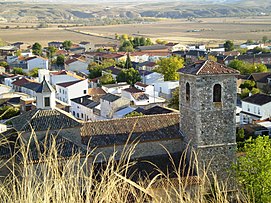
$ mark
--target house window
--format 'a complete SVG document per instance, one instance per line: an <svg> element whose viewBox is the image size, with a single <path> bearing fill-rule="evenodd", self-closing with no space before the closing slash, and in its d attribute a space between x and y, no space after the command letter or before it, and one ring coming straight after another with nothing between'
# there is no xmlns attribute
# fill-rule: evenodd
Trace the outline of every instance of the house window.
<svg viewBox="0 0 271 203"><path fill-rule="evenodd" d="M260 115L261 114L260 109L258 106L258 114Z"/></svg>
<svg viewBox="0 0 271 203"><path fill-rule="evenodd" d="M213 88L213 102L221 102L221 85L219 84L215 84Z"/></svg>
<svg viewBox="0 0 271 203"><path fill-rule="evenodd" d="M45 97L44 100L45 107L49 107L50 105L50 97Z"/></svg>
<svg viewBox="0 0 271 203"><path fill-rule="evenodd" d="M186 100L187 102L190 101L190 85L187 81L186 86Z"/></svg>
<svg viewBox="0 0 271 203"><path fill-rule="evenodd" d="M79 113L77 113L77 118L79 118Z"/></svg>
<svg viewBox="0 0 271 203"><path fill-rule="evenodd" d="M75 116L75 111L73 111L73 116Z"/></svg>
<svg viewBox="0 0 271 203"><path fill-rule="evenodd" d="M247 107L248 112L250 112L250 106L248 104Z"/></svg>
<svg viewBox="0 0 271 203"><path fill-rule="evenodd" d="M83 90L83 93L86 94L87 94L87 90Z"/></svg>
<svg viewBox="0 0 271 203"><path fill-rule="evenodd" d="M81 113L81 118L83 118L83 113Z"/></svg>

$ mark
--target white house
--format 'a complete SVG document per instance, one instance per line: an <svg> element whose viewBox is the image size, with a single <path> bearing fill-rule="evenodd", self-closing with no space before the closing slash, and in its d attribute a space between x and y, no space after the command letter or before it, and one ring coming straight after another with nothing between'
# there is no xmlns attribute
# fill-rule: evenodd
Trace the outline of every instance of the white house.
<svg viewBox="0 0 271 203"><path fill-rule="evenodd" d="M87 79L85 80L79 80L75 81L67 82L56 84L56 98L63 102L67 103L67 104L71 105L71 99L87 95L88 93L88 83Z"/></svg>
<svg viewBox="0 0 271 203"><path fill-rule="evenodd" d="M254 121L267 119L271 117L271 96L263 94L256 94L242 100L242 110L240 113L240 124L246 124L251 123Z"/></svg>
<svg viewBox="0 0 271 203"><path fill-rule="evenodd" d="M110 119L113 118L114 113L129 106L130 104L130 100L113 94L108 93L100 98L100 114L102 117Z"/></svg>
<svg viewBox="0 0 271 203"><path fill-rule="evenodd" d="M50 84L55 85L59 83L69 82L81 80L84 80L84 78L79 76L75 73L71 71L62 70L62 71L55 72L51 72L50 75Z"/></svg>
<svg viewBox="0 0 271 203"><path fill-rule="evenodd" d="M87 95L84 96L72 99L71 100L71 106L70 111L73 116L78 119L86 121L91 120L96 120L95 117L94 110L99 104L99 102L96 102L91 99L91 96Z"/></svg>
<svg viewBox="0 0 271 203"><path fill-rule="evenodd" d="M154 90L154 86L152 85L148 85L140 82L136 82L134 85L134 87L140 90L149 95L155 95Z"/></svg>
<svg viewBox="0 0 271 203"><path fill-rule="evenodd" d="M115 95L120 95L122 90L130 87L130 85L125 82L121 82L123 83L110 84L106 85L102 85L101 89L102 88L106 93L117 94Z"/></svg>
<svg viewBox="0 0 271 203"><path fill-rule="evenodd" d="M153 83L155 91L156 92L157 92L159 97L162 97L168 99L172 97L172 93L178 86L179 88L179 82L177 81L165 81L161 82Z"/></svg>
<svg viewBox="0 0 271 203"><path fill-rule="evenodd" d="M94 47L95 49L94 44L91 43L86 41L83 41L78 44L80 48L81 47L85 49L85 52L90 51L94 51Z"/></svg>
<svg viewBox="0 0 271 203"><path fill-rule="evenodd" d="M48 59L38 56L32 56L34 57L29 57L24 60L26 64L26 70L23 71L28 72L35 68L46 69L48 69Z"/></svg>
<svg viewBox="0 0 271 203"><path fill-rule="evenodd" d="M261 48L265 45L263 44L251 44L243 43L245 44L241 44L240 47L240 48L244 48L249 50L253 49L257 47L261 47Z"/></svg>
<svg viewBox="0 0 271 203"><path fill-rule="evenodd" d="M122 90L121 96L124 98L129 99L130 103L131 101L133 105L140 106L144 106L149 104L149 95L148 95L143 91L138 89L134 87L132 87Z"/></svg>
<svg viewBox="0 0 271 203"><path fill-rule="evenodd" d="M67 60L65 63L65 69L71 71L82 71L87 70L88 66L88 62L87 61L80 58L74 58Z"/></svg>
<svg viewBox="0 0 271 203"><path fill-rule="evenodd" d="M141 74L141 79L144 84L153 85L154 83L163 82L164 80L164 75L160 73L144 70L139 70L140 76Z"/></svg>

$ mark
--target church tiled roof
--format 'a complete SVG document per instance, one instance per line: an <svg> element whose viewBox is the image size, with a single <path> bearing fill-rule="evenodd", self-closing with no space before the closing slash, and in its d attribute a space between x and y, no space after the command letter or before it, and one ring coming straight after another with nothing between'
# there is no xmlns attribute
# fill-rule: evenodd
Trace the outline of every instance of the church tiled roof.
<svg viewBox="0 0 271 203"><path fill-rule="evenodd" d="M167 139L171 139L180 138L179 129L179 113L172 113L170 114L163 114L134 117L127 118L98 121L85 123L81 129L81 135L83 144L88 144L89 141L91 146L95 147L98 146L103 146L125 144L130 134L131 134L130 142L131 141L139 139L142 142L147 141L151 141Z"/></svg>
<svg viewBox="0 0 271 203"><path fill-rule="evenodd" d="M32 129L36 131L45 131L49 129L53 130L57 130L65 128L71 128L81 126L81 123L77 120L67 113L59 109L47 110L40 109L36 109L24 113L11 119L10 121L11 121L13 126L17 131L21 131L30 132Z"/></svg>
<svg viewBox="0 0 271 203"><path fill-rule="evenodd" d="M214 61L208 60L204 60L206 61L200 61L196 62L193 64L180 69L179 72L181 73L195 75L209 75L226 74L239 74L239 71L236 70L228 67L222 64L218 63Z"/></svg>
<svg viewBox="0 0 271 203"><path fill-rule="evenodd" d="M52 135L47 136L40 141L36 145L31 148L29 155L29 161L34 162L38 161L42 161L42 158L46 155L50 153L50 150L57 150L57 154L58 158L68 158L78 154L84 155L88 152L85 149L64 137L60 135L54 135L50 134ZM54 144L55 141L55 146Z"/></svg>

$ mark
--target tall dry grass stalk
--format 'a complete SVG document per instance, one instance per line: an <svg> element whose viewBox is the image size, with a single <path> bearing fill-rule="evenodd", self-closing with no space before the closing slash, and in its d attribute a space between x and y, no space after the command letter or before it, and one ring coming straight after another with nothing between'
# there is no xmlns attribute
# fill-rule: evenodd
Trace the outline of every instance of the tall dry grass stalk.
<svg viewBox="0 0 271 203"><path fill-rule="evenodd" d="M65 202L70 203L83 203L87 202L96 203L115 203L133 202L174 203L213 202L224 203L228 202L227 193L223 192L227 189L220 186L222 184L215 184L209 195L206 195L208 182L207 176L200 180L200 184L194 185L190 183L198 179L185 176L181 164L174 166L175 178L171 178L157 167L158 174L152 178L143 178L138 181L133 181L132 176L128 171L137 162L131 161L131 157L135 149L137 143L126 145L119 161L115 161L116 152L109 157L106 165L98 170L94 164L90 164L90 159L93 163L97 157L93 157L93 152L89 151L83 157L78 154L72 156L67 159L59 156L55 140L51 142L50 148L46 148L44 152L39 151L39 159L36 161L31 161L30 151L31 147L29 143L24 145L21 140L17 140L21 145L19 151L7 162L13 164L9 165L10 175L4 179L0 187L0 202L21 203L33 203L37 202L52 203L61 203ZM234 194L236 201L241 202L238 192ZM37 148L39 148L38 142L33 132L33 136ZM8 163L4 161L0 167L6 167ZM20 162L15 161L15 156L20 156ZM183 158L189 157L184 152ZM171 157L172 164L174 164L173 158ZM195 170L191 168L188 170Z"/></svg>

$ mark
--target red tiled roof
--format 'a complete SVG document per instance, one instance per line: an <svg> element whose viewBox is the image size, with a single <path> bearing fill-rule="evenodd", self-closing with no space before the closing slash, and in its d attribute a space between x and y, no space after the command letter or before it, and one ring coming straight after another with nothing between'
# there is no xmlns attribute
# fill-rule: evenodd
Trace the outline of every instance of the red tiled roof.
<svg viewBox="0 0 271 203"><path fill-rule="evenodd" d="M44 60L48 60L48 59L38 56L31 56L33 57L29 57L24 60L27 61L37 58L39 58Z"/></svg>
<svg viewBox="0 0 271 203"><path fill-rule="evenodd" d="M17 80L12 83L14 85L18 86L22 86L22 85L30 82L34 82L34 81L27 78L23 78L18 80Z"/></svg>
<svg viewBox="0 0 271 203"><path fill-rule="evenodd" d="M101 88L89 88L88 90L88 94L92 96L103 95L107 93Z"/></svg>
<svg viewBox="0 0 271 203"><path fill-rule="evenodd" d="M57 84L55 84L60 86L63 87L68 87L72 85L82 81L83 80L77 80L79 81L74 81L62 83Z"/></svg>
<svg viewBox="0 0 271 203"><path fill-rule="evenodd" d="M180 69L179 72L187 74L198 75L209 75L226 74L239 74L239 71L235 70L236 69L229 68L226 66L216 62L209 60L205 60L207 61L200 61L196 62L193 64Z"/></svg>
<svg viewBox="0 0 271 203"><path fill-rule="evenodd" d="M127 88L122 91L125 91L131 93L144 93L144 91L142 91L134 87L129 87L131 88Z"/></svg>
<svg viewBox="0 0 271 203"><path fill-rule="evenodd" d="M148 85L145 84L140 82L136 82L135 85L143 87L147 87Z"/></svg>

